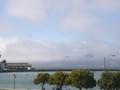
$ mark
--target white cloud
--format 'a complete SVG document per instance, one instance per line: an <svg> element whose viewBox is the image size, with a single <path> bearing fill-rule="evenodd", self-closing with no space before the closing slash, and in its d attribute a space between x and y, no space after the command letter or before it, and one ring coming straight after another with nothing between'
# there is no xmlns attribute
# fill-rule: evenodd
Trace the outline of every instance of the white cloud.
<svg viewBox="0 0 120 90"><path fill-rule="evenodd" d="M62 18L61 22L61 26L62 24L63 28L68 27L66 28L78 31L85 33L91 34L94 35L92 34L97 35L95 34L99 35L97 34L101 35L105 35L103 34L107 31L105 30L106 28L100 23L97 22L102 21L100 19L93 15L89 15L86 13L87 14L79 15L74 14L76 15L69 14L68 16Z"/></svg>
<svg viewBox="0 0 120 90"><path fill-rule="evenodd" d="M6 39L0 38L0 52L4 52L6 50L7 46L13 44L17 43L17 39L16 38Z"/></svg>
<svg viewBox="0 0 120 90"><path fill-rule="evenodd" d="M46 19L49 15L48 14L52 12L54 12L54 14L58 14L56 13L63 14L72 14L73 12L77 13L78 13L77 17L80 13L83 15L90 14L92 13L88 13L91 11L96 12L106 13L109 12L120 11L120 7L119 5L120 1L118 0L93 0L89 1L83 0L7 0L7 4L6 7L7 13L11 15L24 20L35 21L42 21ZM86 20L88 18L90 17L86 17ZM85 17L83 17L83 21L84 19ZM72 12L72 13L70 13L68 12Z"/></svg>
<svg viewBox="0 0 120 90"><path fill-rule="evenodd" d="M46 17L45 11L44 10L44 6L42 0L9 0L7 1L7 5L6 9L7 13L11 15L12 16L14 16L20 19L31 21L40 21L45 19Z"/></svg>
<svg viewBox="0 0 120 90"><path fill-rule="evenodd" d="M64 12L71 11L80 12L78 11L82 12L80 11L85 12L93 11L98 12L102 12L106 13L111 12L120 11L120 7L119 5L120 1L118 0L43 0L45 4L44 8L45 7L48 7L52 10L60 11Z"/></svg>
<svg viewBox="0 0 120 90"><path fill-rule="evenodd" d="M120 1L118 0L93 0L89 1L83 0L76 0L73 2L70 0L68 4L65 5L68 5L67 10L67 14L65 16L61 17L61 23L60 21L62 28L62 29L66 29L75 31L75 30L86 34L89 35L98 35L96 36L103 35L101 36L108 34L109 34L110 28L110 27L106 21L105 23L105 18L101 17L101 15L105 13L105 15L112 14L110 13L118 12L116 13L120 12L120 7L119 5Z"/></svg>
<svg viewBox="0 0 120 90"><path fill-rule="evenodd" d="M8 33L9 32L14 30L14 29L13 25L6 23L0 23L0 34Z"/></svg>
<svg viewBox="0 0 120 90"><path fill-rule="evenodd" d="M91 7L97 10L106 11L107 12L111 12L120 11L120 7L119 3L120 5L120 0L93 0L93 4L91 4L92 6Z"/></svg>
<svg viewBox="0 0 120 90"><path fill-rule="evenodd" d="M33 41L27 40L23 41L16 39L7 39L9 40L2 39L0 42L2 46L1 47L3 50L3 52L2 52L4 59L5 57L8 62L28 62L33 61L31 62L38 61L45 61L43 62L52 61L58 61L62 60L67 56L71 58L69 59L75 60L79 58L79 60L84 60L88 54L94 55L94 59L96 60L100 59L99 60L105 56L112 54L116 54L120 53L119 48L120 50L120 47L116 45L111 45L113 44L103 42L95 41L90 41L86 43L80 42L75 43L71 43L65 44L66 43L61 44L48 42ZM88 58L87 59L88 61Z"/></svg>

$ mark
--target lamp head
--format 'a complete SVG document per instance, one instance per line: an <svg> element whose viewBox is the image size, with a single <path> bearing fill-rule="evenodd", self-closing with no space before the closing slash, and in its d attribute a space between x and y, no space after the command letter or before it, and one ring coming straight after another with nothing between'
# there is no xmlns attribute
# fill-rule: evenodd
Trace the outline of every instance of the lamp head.
<svg viewBox="0 0 120 90"><path fill-rule="evenodd" d="M112 55L114 57L117 55Z"/></svg>

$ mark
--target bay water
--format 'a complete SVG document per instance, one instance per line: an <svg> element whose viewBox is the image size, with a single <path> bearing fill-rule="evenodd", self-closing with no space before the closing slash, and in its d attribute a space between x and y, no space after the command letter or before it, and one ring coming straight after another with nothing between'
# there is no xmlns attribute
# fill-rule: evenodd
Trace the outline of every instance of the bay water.
<svg viewBox="0 0 120 90"><path fill-rule="evenodd" d="M36 77L38 73L41 73L39 72L17 72L13 73L0 73L0 88L13 88L14 86L14 73L16 75L15 82L15 88L19 88L30 89L39 89L40 90L41 86L39 85L35 85L33 82L34 78ZM94 73L96 81L97 80L99 79L102 72L101 71L97 71L95 72ZM62 89L64 90L68 89L73 90L79 90L77 88L69 86L65 87ZM56 86L49 85L45 85L45 89L48 90L54 90L52 88ZM98 86L94 87L96 88L91 89L87 89L88 90L99 90ZM55 72L48 72L49 74L53 74ZM87 90L85 89L83 89L83 90ZM70 73L69 71L68 73Z"/></svg>

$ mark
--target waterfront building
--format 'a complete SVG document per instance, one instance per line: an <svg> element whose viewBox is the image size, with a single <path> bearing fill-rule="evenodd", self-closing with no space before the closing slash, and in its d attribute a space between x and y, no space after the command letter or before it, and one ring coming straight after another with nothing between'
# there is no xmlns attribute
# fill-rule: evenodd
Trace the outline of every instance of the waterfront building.
<svg viewBox="0 0 120 90"><path fill-rule="evenodd" d="M0 70L3 70L7 68L7 64L5 59L1 62L0 63Z"/></svg>
<svg viewBox="0 0 120 90"><path fill-rule="evenodd" d="M30 70L32 67L32 65L28 63L7 63L6 60L2 60L4 61L0 62L0 70L10 70L14 71L12 70L16 71L19 70L17 71L22 70Z"/></svg>

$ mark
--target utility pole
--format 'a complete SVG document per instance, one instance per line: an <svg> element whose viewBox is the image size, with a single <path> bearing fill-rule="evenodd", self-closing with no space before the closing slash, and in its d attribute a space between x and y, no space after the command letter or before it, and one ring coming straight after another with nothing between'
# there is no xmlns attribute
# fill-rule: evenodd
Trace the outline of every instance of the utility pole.
<svg viewBox="0 0 120 90"><path fill-rule="evenodd" d="M16 74L14 72L14 84L13 89L15 89L15 82Z"/></svg>

